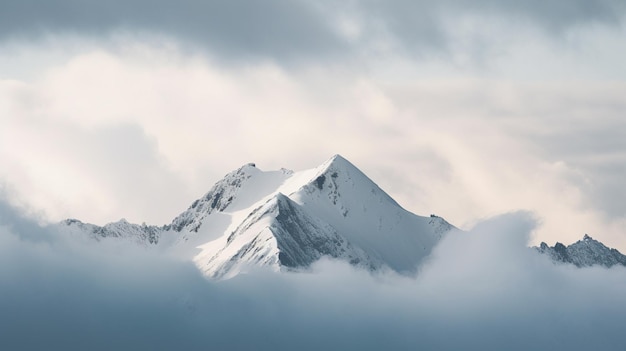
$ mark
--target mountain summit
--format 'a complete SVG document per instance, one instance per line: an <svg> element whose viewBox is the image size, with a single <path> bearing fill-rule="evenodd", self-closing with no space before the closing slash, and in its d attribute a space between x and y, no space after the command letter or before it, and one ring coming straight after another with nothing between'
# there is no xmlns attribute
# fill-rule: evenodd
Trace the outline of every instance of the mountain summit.
<svg viewBox="0 0 626 351"><path fill-rule="evenodd" d="M184 259L191 259L204 274L213 278L228 278L256 266L270 267L275 270L296 270L306 268L323 256L342 260L369 270L390 269L402 273L414 272L418 264L453 226L438 216L423 217L408 212L349 161L336 154L317 168L296 172L289 170L263 171L251 163L229 173L169 224L162 227L131 224L123 220L100 227L74 220L67 220L58 225L61 230L88 234L98 240L108 237L125 237L148 246L160 247Z"/></svg>
<svg viewBox="0 0 626 351"><path fill-rule="evenodd" d="M617 250L606 246L600 242L585 234L582 240L580 240L568 246L558 242L552 248L543 242L535 249L541 253L549 255L553 261L557 262L573 264L578 267L587 267L595 265L599 265L607 267L611 267L615 265L621 265L626 266L626 256L622 254Z"/></svg>

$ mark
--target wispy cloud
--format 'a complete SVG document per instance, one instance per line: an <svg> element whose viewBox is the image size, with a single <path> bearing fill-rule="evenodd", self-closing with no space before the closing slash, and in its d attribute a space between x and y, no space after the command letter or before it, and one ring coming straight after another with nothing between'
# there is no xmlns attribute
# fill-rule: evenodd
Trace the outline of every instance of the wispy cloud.
<svg viewBox="0 0 626 351"><path fill-rule="evenodd" d="M623 247L623 203L619 201L623 143L621 115L625 87L620 82L588 82L584 84L516 82L484 78L424 79L393 85L373 77L345 72L334 67L316 66L293 70L269 63L240 67L224 67L201 56L188 56L179 50L127 43L110 50L89 48L48 69L34 79L0 81L0 119L5 127L0 132L0 176L11 191L12 200L25 203L45 212L51 220L73 217L101 224L123 217L135 222L166 224L226 173L247 162L255 162L263 170L312 168L334 153L348 157L408 209L421 214L438 213L456 225L468 227L475 219L517 209L535 211L544 221L536 240L573 242L587 232L611 246Z"/></svg>

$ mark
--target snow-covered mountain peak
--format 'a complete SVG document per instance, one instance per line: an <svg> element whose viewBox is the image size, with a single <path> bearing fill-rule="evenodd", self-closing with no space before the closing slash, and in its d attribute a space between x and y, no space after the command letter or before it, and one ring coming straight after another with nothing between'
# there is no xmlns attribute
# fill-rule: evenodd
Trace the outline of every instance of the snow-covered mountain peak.
<svg viewBox="0 0 626 351"><path fill-rule="evenodd" d="M339 155L335 155L316 169L313 179L289 197L297 203L309 213L329 224L342 236L355 246L361 248L371 257L384 262L391 268L400 272L412 272L423 258L429 254L432 248L453 226L443 220L417 216L404 209L375 183L349 161Z"/></svg>
<svg viewBox="0 0 626 351"><path fill-rule="evenodd" d="M347 260L371 268L385 266L400 272L412 272L438 241L454 227L441 218L416 216L403 208L354 165L340 155L335 155L316 168L295 172L282 169L278 171L261 171L256 168L250 172L231 172L203 198L205 204L219 203L226 193L232 198L225 207L211 208L200 215L192 208L178 218L193 218L183 227L188 231L197 232L198 237L214 238L207 231L223 232L227 238L217 239L199 247L203 251L194 259L207 275L216 277L229 276L231 270L242 271L244 266L227 262L234 260L252 261L256 264L279 267L304 267L324 255ZM250 240L254 242L256 253L264 253L260 256L249 256ZM320 243L328 241L340 245L334 248ZM268 247L259 248L261 237ZM232 182L232 179L240 179L243 173L242 182ZM233 186L237 189L225 189L224 185Z"/></svg>
<svg viewBox="0 0 626 351"><path fill-rule="evenodd" d="M278 270L302 269L324 256L340 259L371 270L387 267L400 272L414 272L420 262L443 236L454 227L441 218L417 216L404 209L354 165L340 155L335 155L318 167L296 172L282 168L276 171L261 171L255 164L249 163L229 173L169 224L160 228L123 222L112 223L101 227L75 222L66 224L64 228L104 236L121 236L128 234L163 248L182 258L190 258L208 277L225 278L245 271L251 266L263 266Z"/></svg>
<svg viewBox="0 0 626 351"><path fill-rule="evenodd" d="M332 167L334 170L349 169L356 169L356 167L349 161L339 154L335 154L320 165L317 169L321 171L325 171Z"/></svg>
<svg viewBox="0 0 626 351"><path fill-rule="evenodd" d="M315 176L294 195L295 200L304 203L309 203L315 200L321 200L324 202L328 202L336 209L345 217L349 214L348 207L352 207L365 206L371 203L383 203L394 206L401 207L389 195L379 188L377 184L368 177L359 169L340 155L335 155L320 166L316 168ZM329 203L323 203L323 207Z"/></svg>

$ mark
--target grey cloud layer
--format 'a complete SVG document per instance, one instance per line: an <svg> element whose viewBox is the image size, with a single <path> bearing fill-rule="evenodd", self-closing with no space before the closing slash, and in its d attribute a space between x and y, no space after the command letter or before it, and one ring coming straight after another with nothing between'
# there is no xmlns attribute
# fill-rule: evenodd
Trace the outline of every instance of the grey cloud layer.
<svg viewBox="0 0 626 351"><path fill-rule="evenodd" d="M431 260L415 278L386 275L373 276L336 262L322 262L309 274L277 274L258 272L220 283L205 281L191 265L172 261L149 252L114 243L75 244L41 228L32 235L47 235L55 238L50 242L24 240L16 231L33 229L21 226L0 227L0 327L4 331L0 346L4 349L48 349L133 350L204 349L309 350L332 349L376 350L443 349L487 350L492 349L525 350L583 349L618 350L625 341L621 328L626 320L626 310L623 303L625 270L596 268L578 270L553 265L524 246L528 233L534 226L532 218L523 212L485 221L471 232L452 236L438 247ZM17 213L3 206L3 224Z"/></svg>
<svg viewBox="0 0 626 351"><path fill-rule="evenodd" d="M626 6L622 1L614 0L588 1L583 0L569 1L558 0L540 1L481 0L477 1L450 0L438 1L416 1L406 0L388 1L366 0L361 2L364 12L372 22L381 21L403 44L409 51L427 47L437 47L445 49L450 43L449 33L454 31L458 22L468 16L481 19L467 31L479 33L484 38L494 36L506 36L506 33L492 33L486 24L496 17L501 18L503 23L518 24L543 30L553 34L559 35L571 28L592 23L615 24L620 23L626 10Z"/></svg>
<svg viewBox="0 0 626 351"><path fill-rule="evenodd" d="M185 0L176 2L135 0L127 1L72 1L66 0L52 1L25 0L6 3L0 15L0 32L5 38L14 35L26 35L65 32L85 34L101 34L114 29L144 30L173 35L212 47L230 54L252 54L272 56L287 56L333 50L338 45L336 37L320 22L324 19L310 5L303 1L272 0L268 1L203 1Z"/></svg>
<svg viewBox="0 0 626 351"><path fill-rule="evenodd" d="M3 182L13 187L13 200L29 204L56 220L71 217L100 224L124 218L136 223L165 224L226 173L252 160L264 171L286 167L297 170L312 167L336 152L343 154L358 165L399 202L417 214L437 213L461 228L485 215L523 208L541 213L545 223L537 232L537 241L572 243L587 233L624 252L623 225L624 202L620 200L624 143L623 102L625 87L620 83L526 83L484 80L418 80L405 86L389 86L361 76L338 77L333 70L318 69L311 75L283 70L274 65L245 68L216 66L145 48L146 55L122 55L96 50L75 57L35 83L2 82L1 115L9 128L0 129Z"/></svg>
<svg viewBox="0 0 626 351"><path fill-rule="evenodd" d="M617 24L622 20L626 5L620 0L583 1L500 1L486 0L469 2L453 0L441 1L388 1L366 0L346 3L278 0L264 1L202 1L184 0L175 2L135 0L127 1L80 1L60 0L56 1L24 0L4 3L0 17L0 37L25 36L60 32L101 34L115 29L140 30L171 35L207 46L219 54L241 57L248 55L270 57L281 60L297 57L310 57L321 58L330 54L351 52L368 45L377 38L398 45L399 49L414 52L435 49L446 49L449 44L449 26L465 16L501 16L505 21L517 21L555 33L561 33L572 27L593 23ZM351 42L339 32L337 22L338 18L350 18L360 25L360 37ZM479 26L473 30L482 30Z"/></svg>
<svg viewBox="0 0 626 351"><path fill-rule="evenodd" d="M622 186L626 168L626 121L621 117L626 105L622 98L626 90L624 85L615 84L613 89L600 88L590 83L579 91L561 88L561 92L551 95L549 99L545 97L550 88L542 88L536 92L528 94L521 91L517 94L519 109L514 111L505 111L492 119L497 122L499 118L504 121L503 125L508 134L525 141L529 149L538 154L548 162L562 162L573 170L569 180L573 182L585 195L585 202L582 206L600 210L609 218L622 218L626 212L626 205L623 200L626 196L626 189ZM518 122L507 126L506 122L513 120Z"/></svg>

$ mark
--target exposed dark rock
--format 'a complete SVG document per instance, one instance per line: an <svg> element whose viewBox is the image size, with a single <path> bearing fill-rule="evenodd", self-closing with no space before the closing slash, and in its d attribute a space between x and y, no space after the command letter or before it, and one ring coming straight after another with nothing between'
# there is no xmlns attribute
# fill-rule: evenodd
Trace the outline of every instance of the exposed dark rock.
<svg viewBox="0 0 626 351"><path fill-rule="evenodd" d="M579 267L584 267L596 265L601 265L607 267L611 267L618 264L626 267L626 256L622 254L616 249L606 247L605 245L586 234L582 239L568 246L557 242L554 247L550 247L546 243L542 242L539 247L534 248L541 253L549 255L555 262L573 264Z"/></svg>
<svg viewBox="0 0 626 351"><path fill-rule="evenodd" d="M316 187L317 185L318 189L322 190L326 179L325 175L321 175L315 179Z"/></svg>

